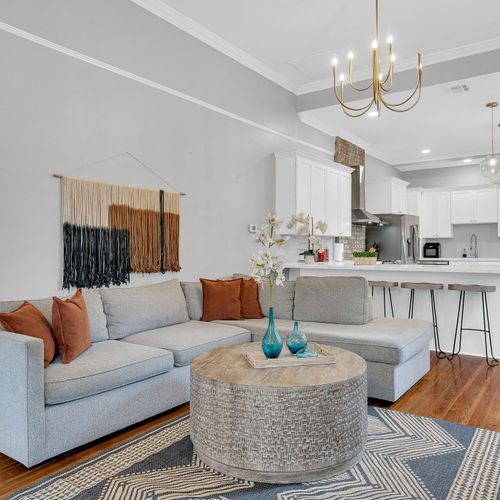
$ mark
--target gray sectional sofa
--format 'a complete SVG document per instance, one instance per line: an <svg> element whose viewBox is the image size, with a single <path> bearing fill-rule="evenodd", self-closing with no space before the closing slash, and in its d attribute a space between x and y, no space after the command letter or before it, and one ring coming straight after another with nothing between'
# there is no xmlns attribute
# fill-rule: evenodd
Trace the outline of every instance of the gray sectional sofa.
<svg viewBox="0 0 500 500"><path fill-rule="evenodd" d="M71 363L64 366L58 358L44 370L42 341L31 337L0 331L0 451L29 467L64 452L189 401L189 364L196 355L214 348L261 339L267 327L267 319L201 323L202 303L201 284L171 281L140 287L84 291L90 323L93 346ZM293 318L298 319L310 339L349 349L363 356L368 362L369 396L394 401L429 370L429 342L432 334L431 325L424 321L400 319L371 319L371 300L364 278L300 278L275 291L275 308L278 328L283 336L292 328ZM52 298L31 301L51 321ZM0 302L0 312L13 310L22 303L18 302ZM263 311L267 312L265 288L259 298Z"/></svg>

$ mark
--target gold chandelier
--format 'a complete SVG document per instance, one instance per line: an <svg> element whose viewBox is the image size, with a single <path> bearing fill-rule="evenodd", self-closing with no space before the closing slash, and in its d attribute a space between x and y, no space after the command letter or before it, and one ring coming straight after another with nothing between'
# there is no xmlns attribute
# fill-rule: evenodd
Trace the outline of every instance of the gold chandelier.
<svg viewBox="0 0 500 500"><path fill-rule="evenodd" d="M353 84L353 61L354 55L350 51L348 55L348 83L353 90L362 93L372 89L372 98L368 104L359 108L348 106L345 101L344 94L345 75L342 73L339 78L340 84L340 96L337 87L337 77L336 72L338 61L335 56L332 61L333 73L334 94L343 110L348 116L355 117L359 117L367 113L374 104L377 110L371 112L369 116L379 116L383 106L391 111L400 112L405 112L410 110L418 103L421 94L422 74L421 54L417 52L417 81L414 89L408 97L399 103L394 103L387 101L384 95L390 92L393 86L393 80L395 56L392 51L393 40L389 35L387 39L388 68L385 79L381 69L382 67L379 36L379 17L378 0L375 0L376 22L376 37L372 44L372 80L370 84L365 87L358 87Z"/></svg>

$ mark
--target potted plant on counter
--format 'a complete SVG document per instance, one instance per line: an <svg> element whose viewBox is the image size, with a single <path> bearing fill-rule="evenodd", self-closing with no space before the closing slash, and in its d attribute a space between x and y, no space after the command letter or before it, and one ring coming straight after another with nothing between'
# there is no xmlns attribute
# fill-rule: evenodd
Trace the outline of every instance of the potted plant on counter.
<svg viewBox="0 0 500 500"><path fill-rule="evenodd" d="M359 252L353 252L353 259L354 265L376 265L378 255L375 249L371 248L367 251Z"/></svg>
<svg viewBox="0 0 500 500"><path fill-rule="evenodd" d="M315 257L316 251L324 252L324 247L322 239L315 235L315 230L319 230L323 235L329 227L325 221L317 221L315 224L312 217L303 213L299 213L298 215L293 215L287 225L287 228L295 231L295 236L298 237L307 236L307 242L308 248L299 254L300 255L304 256L304 263L311 264L315 262Z"/></svg>

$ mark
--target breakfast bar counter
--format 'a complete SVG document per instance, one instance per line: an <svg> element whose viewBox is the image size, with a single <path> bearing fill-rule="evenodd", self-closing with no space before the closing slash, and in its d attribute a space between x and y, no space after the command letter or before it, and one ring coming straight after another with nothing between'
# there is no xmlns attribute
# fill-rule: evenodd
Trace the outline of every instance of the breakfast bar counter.
<svg viewBox="0 0 500 500"><path fill-rule="evenodd" d="M488 294L489 310L492 334L493 349L497 359L500 354L500 260L468 260L450 261L449 265L376 263L376 265L354 265L352 261L306 264L302 262L289 262L284 265L290 281L300 276L362 276L371 281L419 282L442 283L445 289L436 291L435 295L441 347L447 352L451 352L456 324L459 296L458 292L447 290L447 285L452 283L490 285L497 286L497 292ZM467 297L464 318L464 327L481 328L483 323L481 300L481 294L471 292ZM484 337L482 332L464 332L461 353L484 356ZM414 318L431 321L430 296L423 289L415 292ZM410 291L408 289L392 288L395 317L408 317ZM382 291L375 289L374 304L374 316L383 316L383 298Z"/></svg>

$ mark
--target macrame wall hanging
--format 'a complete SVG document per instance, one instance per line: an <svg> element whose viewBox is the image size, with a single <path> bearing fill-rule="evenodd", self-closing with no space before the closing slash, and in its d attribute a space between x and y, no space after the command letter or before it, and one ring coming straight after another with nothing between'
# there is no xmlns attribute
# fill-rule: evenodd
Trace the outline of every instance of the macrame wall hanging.
<svg viewBox="0 0 500 500"><path fill-rule="evenodd" d="M64 257L63 288L78 287L90 288L117 285L130 282L130 272L145 273L154 273L180 270L179 257L179 197L181 193L130 187L91 181L57 175L62 178L63 212L63 235Z"/></svg>

